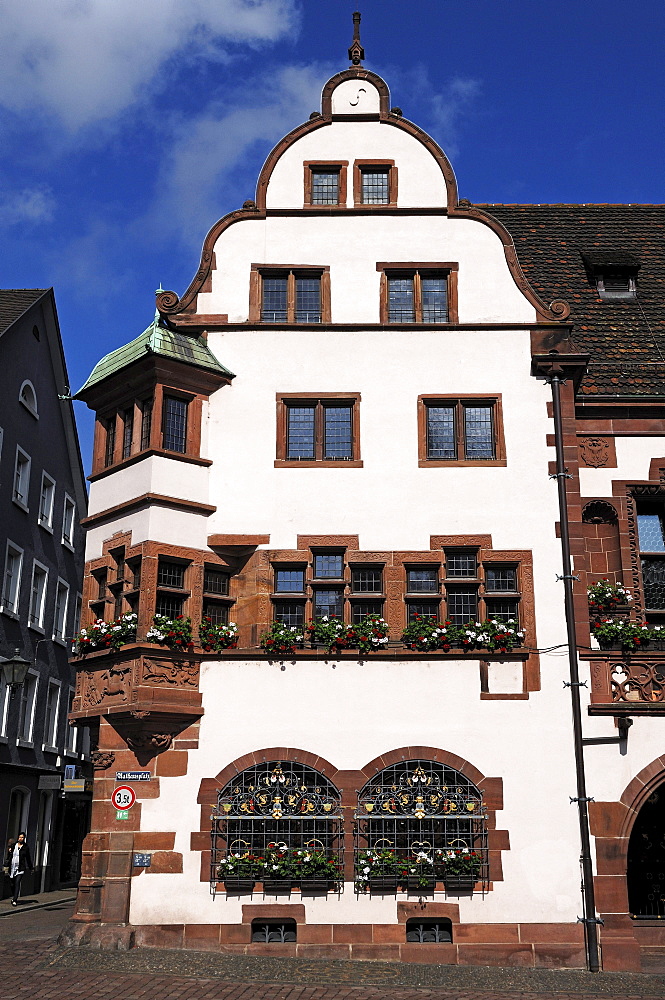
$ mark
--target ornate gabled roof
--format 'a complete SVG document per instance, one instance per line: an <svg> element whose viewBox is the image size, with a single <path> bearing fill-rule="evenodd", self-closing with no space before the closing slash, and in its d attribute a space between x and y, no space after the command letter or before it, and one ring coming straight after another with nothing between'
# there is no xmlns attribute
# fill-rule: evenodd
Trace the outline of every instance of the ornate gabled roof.
<svg viewBox="0 0 665 1000"><path fill-rule="evenodd" d="M562 204L524 205L491 204L479 206L501 222L512 235L520 264L529 282L547 302L553 297L566 300L571 308L572 336L575 350L591 355L588 373L581 383L580 394L588 398L665 396L665 205L611 204L580 205ZM600 298L593 279L604 267L609 271L629 271L637 276L637 296L631 300L606 301Z"/></svg>
<svg viewBox="0 0 665 1000"><path fill-rule="evenodd" d="M84 385L74 397L79 398L86 391L147 355L154 354L217 373L229 379L236 377L216 359L201 336L181 333L165 327L158 314L148 328L136 339L108 354L99 361Z"/></svg>

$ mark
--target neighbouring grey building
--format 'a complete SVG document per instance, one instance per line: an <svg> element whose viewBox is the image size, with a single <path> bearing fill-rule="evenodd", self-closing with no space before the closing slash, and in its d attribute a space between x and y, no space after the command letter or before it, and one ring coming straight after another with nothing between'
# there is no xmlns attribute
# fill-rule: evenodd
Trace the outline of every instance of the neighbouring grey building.
<svg viewBox="0 0 665 1000"><path fill-rule="evenodd" d="M74 765L76 778L85 778L91 772L89 731L70 727L67 720L75 678L69 662L72 638L78 626L83 558L83 533L79 522L86 512L87 497L53 289L0 289L0 359L2 366L0 404L0 556L3 572L0 611L0 656L10 659L16 652L30 663L23 684L12 687L0 676L0 835L3 852L9 840L25 829L35 867L33 879L25 878L25 891L33 892L77 883L80 870L80 845L88 826L90 793L64 791L65 766ZM2 895L10 888L6 879Z"/></svg>

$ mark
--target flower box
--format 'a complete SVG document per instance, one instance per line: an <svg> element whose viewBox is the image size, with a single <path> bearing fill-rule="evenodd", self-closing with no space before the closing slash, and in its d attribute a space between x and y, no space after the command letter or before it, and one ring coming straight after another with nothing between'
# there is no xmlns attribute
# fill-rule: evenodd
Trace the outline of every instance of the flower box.
<svg viewBox="0 0 665 1000"><path fill-rule="evenodd" d="M290 893L292 889L293 883L291 879L283 879L278 878L274 879L264 879L263 884L263 889L264 893L277 894L281 894Z"/></svg>
<svg viewBox="0 0 665 1000"><path fill-rule="evenodd" d="M253 892L256 883L254 879L244 878L228 878L224 880L225 890L227 894L249 894Z"/></svg>
<svg viewBox="0 0 665 1000"><path fill-rule="evenodd" d="M398 880L397 876L371 876L368 880L369 887L371 893L391 894L397 892Z"/></svg>
<svg viewBox="0 0 665 1000"><path fill-rule="evenodd" d="M458 892L473 891L478 877L474 875L444 875L444 885L447 892Z"/></svg>
<svg viewBox="0 0 665 1000"><path fill-rule="evenodd" d="M408 892L424 894L434 892L436 888L436 879L428 879L423 884L423 880L416 877L409 877L404 882L404 886Z"/></svg>
<svg viewBox="0 0 665 1000"><path fill-rule="evenodd" d="M301 894L312 895L323 894L328 892L337 890L338 884L333 880L322 878L304 878L300 880L300 886Z"/></svg>

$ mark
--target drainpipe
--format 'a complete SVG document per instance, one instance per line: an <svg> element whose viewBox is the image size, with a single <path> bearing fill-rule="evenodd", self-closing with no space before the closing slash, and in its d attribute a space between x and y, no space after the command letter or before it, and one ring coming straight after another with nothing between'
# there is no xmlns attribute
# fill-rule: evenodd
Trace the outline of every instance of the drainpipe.
<svg viewBox="0 0 665 1000"><path fill-rule="evenodd" d="M586 789L580 697L573 596L573 581L567 503L566 478L569 478L564 466L564 458L560 392L563 370L560 365L553 364L546 379L551 384L552 390L556 456L556 474L558 491L564 591L564 599L569 661L571 702L573 722L574 746L577 786L577 797L570 802L577 801L580 828L583 910L584 916L580 919L584 923L588 971L599 972L598 919L596 915L590 837L588 805L589 800Z"/></svg>

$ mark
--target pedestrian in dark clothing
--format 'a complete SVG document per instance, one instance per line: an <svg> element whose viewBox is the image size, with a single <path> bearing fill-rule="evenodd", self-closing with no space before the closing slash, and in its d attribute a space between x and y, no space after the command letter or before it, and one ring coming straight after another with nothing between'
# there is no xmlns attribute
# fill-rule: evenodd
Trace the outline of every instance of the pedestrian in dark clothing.
<svg viewBox="0 0 665 1000"><path fill-rule="evenodd" d="M20 893L21 882L24 874L32 871L32 863L25 833L21 831L15 844L9 843L5 863L9 871L13 889L12 906L16 906Z"/></svg>

